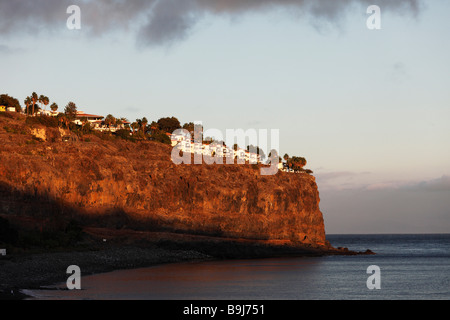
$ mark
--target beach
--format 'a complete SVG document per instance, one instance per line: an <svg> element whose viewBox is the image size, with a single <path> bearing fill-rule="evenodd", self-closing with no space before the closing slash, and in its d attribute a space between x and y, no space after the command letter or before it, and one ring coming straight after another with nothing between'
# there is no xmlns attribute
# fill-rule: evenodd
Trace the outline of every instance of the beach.
<svg viewBox="0 0 450 320"><path fill-rule="evenodd" d="M119 270L91 275L82 275L81 284L82 290L66 291L65 280L48 289L32 290L23 291L34 300L236 300L368 300L444 300L449 298L449 234L383 234L381 235L329 235L330 243L361 251L368 247L376 249L377 255L349 255L297 256L282 256L270 258L238 259L215 259L207 261L195 260L133 269ZM368 266L379 266L380 286L376 288L368 287L368 281L371 277Z"/></svg>
<svg viewBox="0 0 450 320"><path fill-rule="evenodd" d="M27 298L19 291L23 289L38 289L52 284L65 282L70 275L66 273L67 268L72 265L80 266L82 276L122 269L132 269L170 263L206 260L211 259L210 256L191 250L164 249L155 247L143 248L131 246L106 246L102 249L93 251L56 252L14 256L0 259L0 300L15 300Z"/></svg>
<svg viewBox="0 0 450 320"><path fill-rule="evenodd" d="M306 246L291 246L284 242L264 241L253 241L242 239L234 239L163 232L150 232L129 230L123 229L119 230L103 228L84 228L84 245L76 249L72 248L62 248L58 251L51 251L29 252L10 254L0 258L0 300L9 299L20 299L27 298L19 291L25 289L39 289L57 283L66 282L70 274L66 273L68 266L75 265L80 267L82 276L108 272L116 270L133 269L171 263L220 259L260 258L280 256L318 256L332 253L322 248L314 248ZM349 254L348 251L340 254Z"/></svg>

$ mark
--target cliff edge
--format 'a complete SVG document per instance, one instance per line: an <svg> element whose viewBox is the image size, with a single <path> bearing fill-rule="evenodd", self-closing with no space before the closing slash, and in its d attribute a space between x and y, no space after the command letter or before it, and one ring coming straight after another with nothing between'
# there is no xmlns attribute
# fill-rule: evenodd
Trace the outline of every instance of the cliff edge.
<svg viewBox="0 0 450 320"><path fill-rule="evenodd" d="M36 218L42 223L35 228L49 228L69 219L75 219L87 226L148 231L168 232L226 238L253 240L283 244L305 245L317 248L330 248L325 238L324 218L319 208L320 198L315 178L308 174L296 174L280 172L273 176L261 176L259 168L253 165L174 165L170 158L172 147L156 142L148 141L132 142L112 137L105 139L95 135L84 135L82 139L65 130L37 125L28 126L22 116L0 117L0 214L7 216Z"/></svg>

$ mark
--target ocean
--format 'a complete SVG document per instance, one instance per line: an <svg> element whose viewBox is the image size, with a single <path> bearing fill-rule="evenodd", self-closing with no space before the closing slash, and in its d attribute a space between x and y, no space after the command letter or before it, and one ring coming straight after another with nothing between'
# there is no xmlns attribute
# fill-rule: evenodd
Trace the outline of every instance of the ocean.
<svg viewBox="0 0 450 320"><path fill-rule="evenodd" d="M67 284L57 284L49 290L25 290L33 299L68 300L227 300L445 300L450 299L450 234L418 234L406 235L384 234L382 235L327 235L328 239L334 247L345 247L357 251L373 250L375 255L273 258L265 259L215 261L170 264L131 270L123 270L81 277L81 290L63 290ZM377 272L372 271L369 266L376 266Z"/></svg>

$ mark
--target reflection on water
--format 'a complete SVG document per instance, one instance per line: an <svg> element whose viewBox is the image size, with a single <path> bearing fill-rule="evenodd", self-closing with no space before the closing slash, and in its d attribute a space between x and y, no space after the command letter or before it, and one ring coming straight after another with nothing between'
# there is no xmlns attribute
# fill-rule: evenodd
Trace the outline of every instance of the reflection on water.
<svg viewBox="0 0 450 320"><path fill-rule="evenodd" d="M82 291L52 290L33 291L32 295L39 299L92 299L97 300L108 299L183 300L197 299L202 300L213 299L222 300L243 299L260 300L325 299L347 299L364 297L368 294L366 286L366 269L369 264L365 264L358 267L348 263L353 257L319 257L315 258L295 258L202 262L203 263L184 263L131 270L125 270L102 274L82 277L81 283ZM55 287L64 289L66 284L62 284Z"/></svg>
<svg viewBox="0 0 450 320"><path fill-rule="evenodd" d="M295 292L287 292L293 290L301 292L308 288L313 289L321 279L320 266L323 262L323 258L285 258L281 259L245 260L220 261L193 263L183 263L131 270L124 270L108 273L82 277L82 291L56 290L27 291L39 299L150 299L154 300L179 299L274 299L276 294L286 292L277 298L290 300ZM56 288L64 289L66 284L59 284ZM282 288L293 288L287 291Z"/></svg>
<svg viewBox="0 0 450 320"><path fill-rule="evenodd" d="M332 243L337 246L344 246L361 250L372 248L378 254L365 256L335 256L308 258L281 258L250 260L234 260L171 264L133 270L125 270L89 276L82 276L81 281L82 291L57 290L25 291L38 299L131 299L166 300L204 300L208 299L227 300L252 300L353 299L450 299L450 293L450 235L401 235L397 236L379 235L349 236L334 237ZM378 265L381 269L381 290L369 290L366 285L368 276L367 269L369 265ZM65 288L65 284L60 284L58 288Z"/></svg>

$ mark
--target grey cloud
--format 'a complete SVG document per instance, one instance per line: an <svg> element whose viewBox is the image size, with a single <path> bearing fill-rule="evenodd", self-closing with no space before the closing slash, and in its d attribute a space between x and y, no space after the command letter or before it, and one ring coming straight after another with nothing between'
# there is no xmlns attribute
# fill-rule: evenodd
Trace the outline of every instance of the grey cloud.
<svg viewBox="0 0 450 320"><path fill-rule="evenodd" d="M0 44L0 54L8 55L11 54L17 54L25 51L26 50L15 47L12 47L8 45Z"/></svg>
<svg viewBox="0 0 450 320"><path fill-rule="evenodd" d="M339 190L329 189L320 193L320 208L324 215L325 224L327 233L441 233L450 231L450 200L447 192L419 192L415 190L399 189L380 189L376 190L358 189L347 189Z"/></svg>
<svg viewBox="0 0 450 320"><path fill-rule="evenodd" d="M337 172L333 172L317 173L315 176L320 179L323 180L328 180L340 178L345 177L349 177L357 175L357 173L356 172L344 171L335 171Z"/></svg>
<svg viewBox="0 0 450 320"><path fill-rule="evenodd" d="M391 80L397 83L401 82L406 79L409 78L409 75L407 67L403 62L397 62L393 64L390 76Z"/></svg>
<svg viewBox="0 0 450 320"><path fill-rule="evenodd" d="M100 35L117 29L128 30L137 23L138 29L138 41L144 45L167 45L187 38L195 25L207 14L218 15L226 15L231 18L250 12L261 12L278 9L284 9L290 12L298 12L301 17L306 16L316 25L322 23L330 24L339 21L352 6L359 5L362 9L372 4L373 0L202 0L57 0L22 0L18 1L0 0L0 31L3 35L12 34L19 31L35 34L39 31L46 30L54 30L58 25L64 28L67 17L66 9L71 4L79 5L82 11L82 18L83 26L90 30L93 35ZM377 4L384 10L404 14L419 15L421 8L421 0L378 0Z"/></svg>
<svg viewBox="0 0 450 320"><path fill-rule="evenodd" d="M191 29L201 17L202 13L195 0L186 0L182 1L178 0L164 0L157 3L149 14L147 24L142 27L139 33L138 37L142 45L151 45L170 44L173 42L183 40L187 37L189 32Z"/></svg>
<svg viewBox="0 0 450 320"><path fill-rule="evenodd" d="M442 177L434 179L423 181L390 181L379 183L367 185L363 189L371 191L379 190L383 190L418 191L450 191L450 176L444 175Z"/></svg>
<svg viewBox="0 0 450 320"><path fill-rule="evenodd" d="M11 53L11 48L9 46L0 44L0 53L7 53L5 54Z"/></svg>
<svg viewBox="0 0 450 320"><path fill-rule="evenodd" d="M414 185L405 187L406 189L424 191L449 191L450 193L450 176L444 175L442 177L435 179L427 181L423 181Z"/></svg>
<svg viewBox="0 0 450 320"><path fill-rule="evenodd" d="M368 172L358 172L344 171L322 172L316 172L314 175L320 190L331 189L343 189L362 188L364 185L364 178L372 173Z"/></svg>

